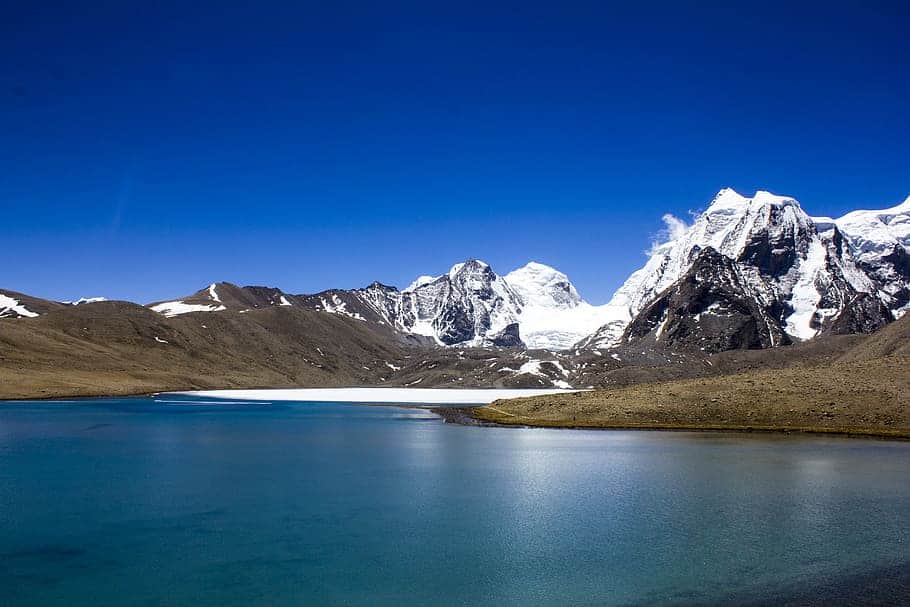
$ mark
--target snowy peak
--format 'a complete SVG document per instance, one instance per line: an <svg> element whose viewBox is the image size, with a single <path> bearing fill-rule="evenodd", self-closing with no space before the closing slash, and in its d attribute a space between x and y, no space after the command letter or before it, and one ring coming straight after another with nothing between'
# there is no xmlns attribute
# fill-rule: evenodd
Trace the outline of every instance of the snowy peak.
<svg viewBox="0 0 910 607"><path fill-rule="evenodd" d="M848 213L840 218L831 221L846 235L853 241L858 250L864 252L873 251L896 244L900 244L906 248L910 248L910 196L905 201L891 208L882 210L859 210Z"/></svg>
<svg viewBox="0 0 910 607"><path fill-rule="evenodd" d="M549 266L535 262L531 262L505 275L505 280L519 297L524 305L554 309L571 309L583 302L578 292L566 275Z"/></svg>
<svg viewBox="0 0 910 607"><path fill-rule="evenodd" d="M522 308L518 319L522 340L531 349L563 350L568 349L606 324L626 320L627 312L625 308L606 305L594 307L582 299L577 290L565 274L549 266L535 262L530 263L507 274L504 279L519 298Z"/></svg>
<svg viewBox="0 0 910 607"><path fill-rule="evenodd" d="M747 198L730 189L721 191L705 212L697 218L692 228L680 239L684 241L684 251L690 259L694 250L710 246L722 254L735 259L747 254L747 249L755 240L764 236L781 244L790 244L811 230L812 222L794 199L776 195L766 191L759 191L751 198Z"/></svg>
<svg viewBox="0 0 910 607"><path fill-rule="evenodd" d="M693 225L677 238L656 248L646 266L632 275L618 291L611 303L628 306L633 314L638 312L647 302L682 276L700 251L710 247L729 258L749 263L764 273L786 272L795 261L794 252L805 252L808 242L816 233L813 222L794 199L759 191L750 199L728 188L720 191L706 210L695 221Z"/></svg>
<svg viewBox="0 0 910 607"><path fill-rule="evenodd" d="M422 275L417 278L408 285L409 286L402 290L405 292L411 292L420 287L426 284L428 284L440 278L440 276L436 276Z"/></svg>
<svg viewBox="0 0 910 607"><path fill-rule="evenodd" d="M507 341L515 341L517 318L521 308L518 298L505 281L493 271L487 263L473 258L465 262L456 264L442 277L417 287L411 292L404 294L401 307L403 314L400 324L408 330L433 337L442 344L467 343L471 345L482 345L496 336L508 335Z"/></svg>
<svg viewBox="0 0 910 607"><path fill-rule="evenodd" d="M453 265L446 273L436 276L422 275L402 291L376 283L364 289L328 291L314 296L299 296L308 304L319 310L350 315L360 320L380 323L406 335L427 337L439 345L488 346L525 346L536 349L567 349L611 319L615 310L604 306L596 307L584 302L565 274L543 264L532 262L504 276L498 275L488 263L474 258Z"/></svg>
<svg viewBox="0 0 910 607"><path fill-rule="evenodd" d="M592 306L583 300L574 286L565 274L544 264L532 262L503 276L498 276L486 262L474 259L453 266L448 273L431 280L419 279L403 292L398 317L394 324L409 332L430 336L442 344L495 345L524 345L532 349L564 350L606 323L626 314L625 310L607 306Z"/></svg>
<svg viewBox="0 0 910 607"><path fill-rule="evenodd" d="M848 213L837 219L821 218L828 231L833 231L834 225L843 234L853 255L862 269L874 283L884 301L898 318L910 310L910 196L904 202L885 210L859 210Z"/></svg>
<svg viewBox="0 0 910 607"><path fill-rule="evenodd" d="M487 263L473 258L463 263L455 264L450 270L447 275L451 284L466 294L471 293L487 296L492 294L494 283L500 282L501 278L495 274Z"/></svg>
<svg viewBox="0 0 910 607"><path fill-rule="evenodd" d="M643 268L632 274L610 301L612 305L627 307L630 320L688 274L701 252L710 249L734 263L740 286L748 285L750 293L738 295L739 299L751 298L794 338L807 339L826 329L860 293L876 291L869 278L858 266L849 248L840 246L837 231L825 227L821 232L795 199L759 190L750 198L728 188L720 191L704 212L698 216L693 224L674 239L655 247L650 258ZM587 345L609 346L618 344L623 328L618 322L610 328L600 329L594 344L588 339Z"/></svg>

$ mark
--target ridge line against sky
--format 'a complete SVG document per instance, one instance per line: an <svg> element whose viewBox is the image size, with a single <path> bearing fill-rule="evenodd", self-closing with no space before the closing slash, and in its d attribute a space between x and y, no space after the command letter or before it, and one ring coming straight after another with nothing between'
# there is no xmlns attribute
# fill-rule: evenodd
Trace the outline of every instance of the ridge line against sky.
<svg viewBox="0 0 910 607"><path fill-rule="evenodd" d="M269 5L101 2L24 4L8 7L0 32L0 83L0 209L2 213L0 287L60 301L95 295L145 302L184 296L214 281L274 285L294 294L364 286L375 280L403 287L420 274L436 274L469 257L484 259L501 275L534 259L566 273L588 302L605 303L630 272L641 266L666 213L688 221L688 210L704 208L722 186L748 194L762 188L798 199L810 216L836 216L854 209L890 207L910 194L910 116L905 107L910 94L910 6L906 3L733 6L631 6L592 2L459 4L308 2Z"/></svg>

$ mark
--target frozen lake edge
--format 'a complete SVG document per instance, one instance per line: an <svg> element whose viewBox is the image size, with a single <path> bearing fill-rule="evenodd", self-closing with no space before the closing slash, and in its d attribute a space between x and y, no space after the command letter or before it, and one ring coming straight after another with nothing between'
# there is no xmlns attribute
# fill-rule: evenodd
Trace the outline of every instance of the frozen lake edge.
<svg viewBox="0 0 910 607"><path fill-rule="evenodd" d="M337 402L391 404L485 405L499 399L570 393L584 391L576 389L509 389L483 388L475 389L362 387L360 388L310 388L288 389L240 389L167 392L161 392L161 396L174 395L232 400L267 401L321 402Z"/></svg>

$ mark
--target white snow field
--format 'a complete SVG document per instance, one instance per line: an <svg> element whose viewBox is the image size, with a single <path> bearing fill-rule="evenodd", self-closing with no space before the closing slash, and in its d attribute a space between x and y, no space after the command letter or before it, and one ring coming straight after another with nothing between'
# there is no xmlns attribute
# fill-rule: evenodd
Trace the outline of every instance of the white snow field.
<svg viewBox="0 0 910 607"><path fill-rule="evenodd" d="M373 403L380 404L447 404L480 405L487 404L499 399L577 392L582 390L556 389L455 389L433 388L302 388L298 389L283 389L213 390L172 392L163 394L178 395L230 400L269 401L327 402Z"/></svg>

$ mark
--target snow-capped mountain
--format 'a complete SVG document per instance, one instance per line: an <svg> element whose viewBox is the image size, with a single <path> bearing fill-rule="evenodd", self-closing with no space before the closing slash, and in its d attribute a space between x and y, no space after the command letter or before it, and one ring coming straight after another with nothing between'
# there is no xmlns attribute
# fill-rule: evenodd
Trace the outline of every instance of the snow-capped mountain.
<svg viewBox="0 0 910 607"><path fill-rule="evenodd" d="M689 312L701 319L711 315L727 314L732 299L748 300L761 310L756 321L768 331L758 344L777 345L788 342L790 338L809 339L833 326L853 325L856 321L843 317L863 295L877 293L874 282L853 257L852 248L837 229L819 229L795 199L760 191L748 199L729 188L720 191L705 212L698 216L694 223L675 238L656 247L645 266L631 275L611 300L610 304L628 309L630 322L648 307L648 333L653 329L657 339L669 340L672 334L658 329L681 312L664 307L659 319L653 319L654 305L671 290L677 294L686 291L680 281L691 283L705 277L705 271L692 273L693 265L703 252L710 249L734 264L712 278L724 282L713 286L726 292L717 302L717 293L700 302L689 302ZM582 342L582 346L610 347L619 344L628 326L615 321ZM863 323L874 328L890 320L885 309L882 318L875 317L883 308L874 304L863 307L869 316ZM642 325L633 323L632 332L625 335L626 340L642 336ZM698 327L689 327L689 331L699 333ZM715 266L721 258L713 258ZM774 330L774 323L783 331Z"/></svg>
<svg viewBox="0 0 910 607"><path fill-rule="evenodd" d="M504 278L521 300L521 312L518 319L522 339L529 348L557 350L568 349L580 339L590 334L608 322L626 319L628 313L625 307L607 305L595 306L583 300L565 274L543 264L532 262L507 274Z"/></svg>
<svg viewBox="0 0 910 607"><path fill-rule="evenodd" d="M298 296L302 305L326 312L343 315L364 322L385 325L402 334L422 337L435 344L479 346L483 345L514 346L521 344L516 319L519 312L517 297L503 279L494 273L486 263L474 259L454 265L448 273L434 277L423 275L403 290L376 282L363 289L326 291L312 295Z"/></svg>
<svg viewBox="0 0 910 607"><path fill-rule="evenodd" d="M358 290L333 289L310 295L291 295L276 288L214 283L188 296L147 306L167 318L192 313L234 312L240 314L272 308L287 308L301 320L300 308L346 317L340 327L378 332L381 339L417 344L516 347L553 350L595 350L579 354L597 356L600 348L647 348L649 344L669 349L715 351L737 348L764 348L809 339L821 333L868 333L910 310L910 199L882 211L855 211L836 219L808 216L795 199L760 191L750 198L724 188L690 227L675 220L670 241L654 246L646 265L629 277L607 305L593 306L583 299L564 273L535 261L501 276L486 263L473 258L437 276L421 275L403 290L377 282ZM0 290L0 318L30 319L67 305ZM256 318L291 318L276 310ZM99 305L96 298L63 303Z"/></svg>
<svg viewBox="0 0 910 607"><path fill-rule="evenodd" d="M824 218L813 218L823 234L830 234L835 226L847 239L852 253L858 264L874 282L882 298L898 318L910 309L910 196L904 202L891 208L882 210L859 210L848 213L838 219Z"/></svg>
<svg viewBox="0 0 910 607"><path fill-rule="evenodd" d="M441 345L482 346L486 345L515 346L523 344L532 349L566 349L618 314L625 314L625 310L607 306L593 306L582 299L566 275L548 266L533 262L504 276L497 275L484 261L470 260L455 265L446 273L439 276L421 276L402 291L376 282L364 289L349 291L336 290L305 297L312 306L327 311L344 314L367 321L377 319L403 333L424 336Z"/></svg>
<svg viewBox="0 0 910 607"><path fill-rule="evenodd" d="M446 345L461 343L480 346L486 342L504 345L518 345L520 341L517 322L520 311L520 299L505 280L499 276L484 262L474 259L453 266L448 273L429 281L415 281L415 285L401 292L396 325L408 332L431 337Z"/></svg>
<svg viewBox="0 0 910 607"><path fill-rule="evenodd" d="M440 345L523 347L552 350L609 348L644 340L666 347L709 351L776 346L812 338L820 333L869 332L910 309L910 200L885 211L856 211L838 219L812 218L791 198L760 191L750 198L724 188L691 226L678 225L671 240L654 247L645 266L631 275L606 305L594 306L583 300L566 275L536 261L500 276L486 263L472 258L437 276L422 275L402 290L376 282L363 289L326 291L312 295L289 295L277 289L215 283L187 298L154 304L150 307L170 317L188 312L234 310L242 312L269 306L301 306L389 328L399 335Z"/></svg>
<svg viewBox="0 0 910 607"><path fill-rule="evenodd" d="M523 345L533 349L565 349L618 315L626 315L626 309L607 306L593 306L582 299L566 275L548 266L533 262L504 276L497 275L484 261L472 259L455 265L446 273L438 276L421 276L403 290L376 282L365 288L352 290L334 289L311 295L291 295L269 287L240 287L227 283L214 283L192 295L178 299L150 304L150 308L168 317L194 312L246 311L273 306L298 306L348 317L354 320L386 326L401 334L422 338L439 345L492 346L510 347Z"/></svg>

